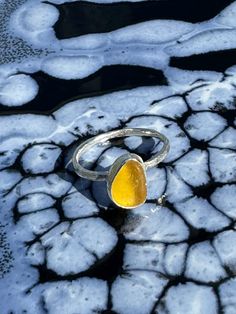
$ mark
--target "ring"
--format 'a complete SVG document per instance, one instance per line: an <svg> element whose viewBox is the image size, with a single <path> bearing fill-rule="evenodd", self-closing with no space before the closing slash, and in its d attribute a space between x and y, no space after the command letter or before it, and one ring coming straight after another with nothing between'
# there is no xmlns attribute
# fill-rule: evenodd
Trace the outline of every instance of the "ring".
<svg viewBox="0 0 236 314"><path fill-rule="evenodd" d="M170 148L169 141L164 135L152 129L136 128L125 128L101 134L87 140L77 147L73 155L72 160L73 166L76 173L80 177L94 181L107 181L107 189L110 199L118 206L122 208L129 209L135 208L145 203L147 196L147 191L146 170L157 165L165 158L168 153ZM103 143L111 139L123 137L127 137L130 136L135 136L154 137L159 139L163 144L161 150L149 159L144 162L141 157L133 153L127 153L117 158L108 171L98 172L100 171L92 171L85 168L80 164L80 159L83 154L95 145Z"/></svg>

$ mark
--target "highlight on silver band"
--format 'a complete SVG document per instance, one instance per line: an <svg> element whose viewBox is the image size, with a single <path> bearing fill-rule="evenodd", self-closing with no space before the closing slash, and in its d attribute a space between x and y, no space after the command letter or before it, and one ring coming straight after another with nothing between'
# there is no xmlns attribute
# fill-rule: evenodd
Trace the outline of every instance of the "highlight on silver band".
<svg viewBox="0 0 236 314"><path fill-rule="evenodd" d="M92 171L85 168L80 164L80 159L83 154L94 146L98 144L103 143L111 139L122 137L133 136L152 137L157 138L164 143L160 151L149 159L144 164L145 169L156 166L158 164L165 158L169 151L170 146L169 141L164 135L152 129L140 128L125 128L101 134L87 140L77 147L73 155L72 160L73 166L77 174L81 177L94 181L102 181L107 180L109 171Z"/></svg>

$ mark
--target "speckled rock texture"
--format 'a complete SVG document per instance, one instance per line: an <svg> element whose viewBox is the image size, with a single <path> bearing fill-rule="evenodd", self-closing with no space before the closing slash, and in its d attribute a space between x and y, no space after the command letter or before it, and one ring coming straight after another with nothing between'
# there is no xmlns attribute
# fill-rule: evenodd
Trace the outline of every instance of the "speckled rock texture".
<svg viewBox="0 0 236 314"><path fill-rule="evenodd" d="M141 314L236 314L236 70L236 1L224 1L218 6L211 0L202 17L197 10L190 11L186 1L176 1L181 9L177 10L167 0L167 9L162 1L136 1L112 3L108 1L85 2L52 0L46 3L39 0L0 0L0 151L0 314L90 314L94 313ZM171 148L166 159L157 167L147 170L148 197L145 204L131 211L120 210L109 200L105 183L86 181L75 174L70 162L73 151L78 144L92 136L106 131L125 127L142 127L156 129L169 137ZM161 148L158 141L133 137L99 145L84 156L83 163L88 169L107 170L116 158L127 152L135 152L145 160ZM74 26L72 37L67 18L83 10L86 17L93 7L94 19L101 13L97 33L87 25L81 32ZM128 9L143 8L144 15L129 24L125 17ZM114 16L114 27L105 29L101 19ZM100 92L93 90L92 82L102 76ZM199 0L197 7L204 10L205 2ZM115 12L123 12L123 19L115 17ZM147 12L155 12L151 6L156 6L155 17Z"/></svg>

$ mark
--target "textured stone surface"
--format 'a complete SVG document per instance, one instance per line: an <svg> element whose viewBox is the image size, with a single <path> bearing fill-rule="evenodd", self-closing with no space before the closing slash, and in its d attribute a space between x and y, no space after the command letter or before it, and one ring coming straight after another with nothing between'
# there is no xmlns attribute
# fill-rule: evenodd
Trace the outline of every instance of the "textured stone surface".
<svg viewBox="0 0 236 314"><path fill-rule="evenodd" d="M0 56L0 89L1 109L4 113L0 118L0 292L0 314L31 313L84 314L108 312L120 314L132 313L147 314L152 313L195 314L236 313L235 275L236 271L235 233L236 225L236 152L235 139L236 115L235 98L236 94L235 47L235 0L213 19L202 22L165 19L143 22L110 32L80 36L62 40L56 38L53 27L60 14L55 5L65 1L55 0L45 4L38 0L0 1L0 31L1 35ZM105 184L80 179L74 173L69 163L74 148L82 141L96 134L121 127L150 127L163 133L170 139L171 149L165 161L157 168L149 169L147 175L148 192L146 204L129 212L117 211L108 198ZM39 90L34 83L40 70L52 76L40 76L40 82L57 77L56 84L71 86L76 78L85 78L102 67L116 64L145 66L162 72L168 82L135 88L132 84L120 91L74 100L68 95L67 101L49 111L42 107L42 113L31 114L39 96L45 93L48 99L51 95L39 84ZM160 148L159 143L152 140L131 138L99 146L84 159L85 166L98 170L108 169L115 159L126 152L134 151L145 159ZM21 94L12 100L9 93L2 95L8 82L7 92L18 86L18 75L26 75ZM163 196L163 204L157 204L157 199ZM63 87L52 93L56 96ZM193 71L186 70L190 66Z"/></svg>

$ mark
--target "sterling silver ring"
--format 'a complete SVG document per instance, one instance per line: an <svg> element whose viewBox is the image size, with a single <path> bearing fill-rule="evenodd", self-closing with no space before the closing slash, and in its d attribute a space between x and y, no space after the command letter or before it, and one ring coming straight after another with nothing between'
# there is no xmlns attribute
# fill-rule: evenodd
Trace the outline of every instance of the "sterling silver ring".
<svg viewBox="0 0 236 314"><path fill-rule="evenodd" d="M77 147L72 158L73 167L78 176L94 181L107 181L107 191L112 201L118 206L122 208L129 209L135 208L145 203L147 196L146 171L147 169L158 165L165 158L168 153L170 148L169 141L164 135L152 129L138 128L125 128L101 134L87 140ZM85 168L80 164L80 159L83 154L94 146L105 142L111 139L123 137L127 137L129 136L137 136L158 138L163 144L163 145L159 152L146 161L144 162L141 157L136 154L130 153L125 154L116 159L108 171L101 172L97 171L92 171Z"/></svg>

